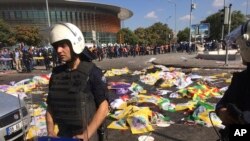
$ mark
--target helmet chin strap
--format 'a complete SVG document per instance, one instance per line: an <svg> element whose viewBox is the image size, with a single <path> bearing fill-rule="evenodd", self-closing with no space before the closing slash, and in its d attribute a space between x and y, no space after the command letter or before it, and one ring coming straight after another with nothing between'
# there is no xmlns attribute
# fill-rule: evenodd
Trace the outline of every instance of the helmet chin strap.
<svg viewBox="0 0 250 141"><path fill-rule="evenodd" d="M68 66L68 68L72 70L76 61L78 57L79 56L75 53L74 52L72 48L73 47L70 47L70 51L71 59L70 60L66 62Z"/></svg>

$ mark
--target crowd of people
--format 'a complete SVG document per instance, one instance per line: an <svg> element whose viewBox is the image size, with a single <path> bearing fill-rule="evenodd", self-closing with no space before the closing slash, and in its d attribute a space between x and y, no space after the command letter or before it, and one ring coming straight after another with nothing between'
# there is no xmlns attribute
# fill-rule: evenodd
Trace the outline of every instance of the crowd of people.
<svg viewBox="0 0 250 141"><path fill-rule="evenodd" d="M170 47L169 45L153 46L144 46L134 45L136 46L128 45L123 46L115 45L114 46L102 47L98 47L94 46L89 48L92 53L93 51L93 53L99 61L100 61L105 58L109 58L109 59L121 57L127 57L132 56L134 57L144 55L152 55L163 54L169 52L170 52Z"/></svg>
<svg viewBox="0 0 250 141"><path fill-rule="evenodd" d="M90 47L90 50L95 54L96 58L100 61L106 58L113 59L111 58L127 57L132 56L134 57L144 55L153 55L171 53L181 52L185 52L189 53L196 52L198 48L197 45L202 43L200 42L196 43L192 42L190 47L189 42L182 42L174 44L168 45L170 44L164 45L149 45L145 46L141 45L127 45L123 46L117 45L105 47L101 47L97 46ZM225 49L225 47L221 42L214 40L212 41L208 41L203 43L203 47L205 51L211 51L221 49ZM236 45L229 48L235 49L238 47Z"/></svg>
<svg viewBox="0 0 250 141"><path fill-rule="evenodd" d="M60 63L53 48L47 48L43 47L39 48L33 47L26 47L21 43L19 47L12 50L5 48L0 50L0 71L9 70L15 70L18 72L31 72L35 65L44 65L47 71L51 69L51 68L56 66ZM196 52L198 48L197 46L201 42L195 43L197 44L192 43L190 47L189 42L180 42L180 43L161 45L149 45L145 46L136 44L137 45L126 45L122 46L117 44L110 46L102 47L93 45L92 47L88 47L89 51L91 51L93 55L93 59L100 61L107 58L108 59L133 56L132 57L147 55L153 55L170 53L183 52L189 53ZM225 48L221 42L215 40L209 41L203 43L202 45L205 51L211 51ZM229 48L238 49L237 45L235 45Z"/></svg>
<svg viewBox="0 0 250 141"><path fill-rule="evenodd" d="M50 70L50 69L54 64L54 67L57 63L57 57L55 56L55 52L53 55L53 50L51 49L30 47L24 47L21 43L21 45L13 50L7 49L9 48L0 49L0 71L11 70L15 70L18 72L27 72L27 73L31 72L34 68L35 65L44 65L46 68L46 70Z"/></svg>
<svg viewBox="0 0 250 141"><path fill-rule="evenodd" d="M13 50L12 50L5 48L0 50L0 69L1 71L6 70L15 70L18 72L31 72L35 65L44 65L46 68L46 70L50 70L52 66L53 67L56 66L59 62L55 52L52 48L48 49L44 48L40 48L32 47L26 48L21 45ZM132 56L134 57L144 55L152 55L163 54L171 52L171 51L176 52L174 48L175 44L174 46L173 44L171 50L169 45L153 46L141 46L137 45L133 46L131 45L121 46L116 45L112 46L104 47L100 47L92 46L94 47L89 47L89 51L91 51L93 55L93 59L98 59L96 60L100 61L106 58L113 59L111 58L126 57Z"/></svg>

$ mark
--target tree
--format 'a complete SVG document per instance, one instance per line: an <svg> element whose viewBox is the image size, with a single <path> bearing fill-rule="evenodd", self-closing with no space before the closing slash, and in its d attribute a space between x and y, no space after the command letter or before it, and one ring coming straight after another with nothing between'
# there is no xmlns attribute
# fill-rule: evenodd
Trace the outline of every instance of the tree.
<svg viewBox="0 0 250 141"><path fill-rule="evenodd" d="M119 34L123 36L124 40L123 38L124 43L131 44L129 45L134 45L138 43L138 37L134 34L133 30L132 32L129 28L124 28L120 30L117 34L119 35Z"/></svg>
<svg viewBox="0 0 250 141"><path fill-rule="evenodd" d="M24 25L19 25L15 27L16 34L16 38L19 42L23 42L28 45L31 46L31 45L36 46L37 46L41 43L42 39L42 37L40 33L39 32L39 28L35 27L32 27Z"/></svg>
<svg viewBox="0 0 250 141"><path fill-rule="evenodd" d="M221 36L221 26L222 28L221 19L222 21L221 16L221 11L218 12L209 16L203 21L201 22L204 23L209 23L210 25L210 37L208 38L213 39L220 40Z"/></svg>
<svg viewBox="0 0 250 141"><path fill-rule="evenodd" d="M186 27L184 30L179 31L177 35L178 39L178 42L185 41L189 41L189 30L190 32L189 28Z"/></svg>
<svg viewBox="0 0 250 141"><path fill-rule="evenodd" d="M169 26L160 22L158 22L147 28L138 28L134 31L137 36L139 40L138 42L139 44L143 44L148 45L148 44L153 45L162 45L168 43L170 39L168 37L171 33L172 35L172 30L168 27Z"/></svg>
<svg viewBox="0 0 250 141"><path fill-rule="evenodd" d="M203 21L200 23L210 23L210 40L213 39L220 40L221 38L222 27L222 23L221 22L223 17L221 15L222 10L217 11L219 12L213 14L209 16ZM246 20L243 14L239 11L233 11L231 15L231 30L235 29L237 27L242 24ZM225 26L225 31L224 35L228 34L227 33L228 26Z"/></svg>
<svg viewBox="0 0 250 141"><path fill-rule="evenodd" d="M146 30L145 29L140 27L141 28L137 28L134 32L135 34L138 38L138 42L140 45L145 44L147 44L148 43L146 39Z"/></svg>
<svg viewBox="0 0 250 141"><path fill-rule="evenodd" d="M158 22L156 23L151 26L147 28L146 29L146 40L150 41L149 42L149 44L156 45L162 45L168 43L170 39L169 40L168 36L173 34L173 31L168 27L169 26L160 22Z"/></svg>
<svg viewBox="0 0 250 141"><path fill-rule="evenodd" d="M147 29L147 34L146 39L148 42L148 44L153 45L157 45L159 42L159 35L158 34L153 32L149 29Z"/></svg>
<svg viewBox="0 0 250 141"><path fill-rule="evenodd" d="M5 46L11 46L17 43L16 42L15 34L11 27L6 23L2 20L0 18L0 43Z"/></svg>
<svg viewBox="0 0 250 141"><path fill-rule="evenodd" d="M246 21L246 17L240 12L242 11L234 11L232 12L231 21L231 31L236 28L240 25L244 23ZM225 28L227 29L228 28L228 24ZM226 35L227 33L228 29L227 31L226 29Z"/></svg>

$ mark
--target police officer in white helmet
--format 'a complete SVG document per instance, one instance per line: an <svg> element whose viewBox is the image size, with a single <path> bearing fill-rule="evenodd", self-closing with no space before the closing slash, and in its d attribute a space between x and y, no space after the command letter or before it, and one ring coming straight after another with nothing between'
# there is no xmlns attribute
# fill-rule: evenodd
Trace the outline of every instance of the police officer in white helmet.
<svg viewBox="0 0 250 141"><path fill-rule="evenodd" d="M240 26L230 33L226 38L226 42L230 44L236 41L240 48L240 52L242 59L242 63L248 67L243 71L234 73L232 79L231 83L228 88L224 95L218 103L217 102L216 109L216 113L222 121L226 128L225 130L221 130L222 140L229 140L229 130L230 125L241 124L249 124L250 122L250 102L249 104L250 96L250 37L250 24L248 20L246 23Z"/></svg>
<svg viewBox="0 0 250 141"><path fill-rule="evenodd" d="M54 47L58 57L64 64L53 69L49 85L49 89L47 101L48 107L47 106L46 119L48 136L57 137L75 138L87 141L98 141L97 129L98 129L105 119L108 112L108 98L106 92L106 83L101 70L96 65L89 61L84 60L88 54L85 54L86 49L83 35L79 28L70 23L58 23L53 26L49 36L51 45ZM54 125L58 125L59 131L57 134L54 130Z"/></svg>

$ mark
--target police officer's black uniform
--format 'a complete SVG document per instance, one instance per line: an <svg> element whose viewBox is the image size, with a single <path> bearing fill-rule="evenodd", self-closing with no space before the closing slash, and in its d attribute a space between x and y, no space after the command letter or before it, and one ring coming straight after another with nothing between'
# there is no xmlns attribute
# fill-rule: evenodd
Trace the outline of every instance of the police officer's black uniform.
<svg viewBox="0 0 250 141"><path fill-rule="evenodd" d="M217 102L216 109L217 115L220 113L218 113L220 108L226 107L228 112L230 113L230 116L242 123L247 123L246 121L250 122L249 121L249 116L248 112L250 111L250 105L249 101L250 97L250 65L248 65L246 70L239 72L234 73L232 79L231 83L228 89L225 93L224 95L218 103ZM219 131L221 135L220 140L224 141L228 141L229 139L230 130L228 124L227 127L224 129L222 129ZM241 115L244 114L245 114L245 116Z"/></svg>
<svg viewBox="0 0 250 141"><path fill-rule="evenodd" d="M224 95L218 103L217 102L216 109L218 109L222 107L226 107L227 105L227 104L231 103L237 106L238 109L242 111L250 111L250 105L249 101L250 97L250 65L248 65L246 70L239 72L234 73L233 76L231 83L228 89L225 93Z"/></svg>
<svg viewBox="0 0 250 141"><path fill-rule="evenodd" d="M77 134L82 133L86 128L89 123L93 117L98 107L104 100L108 100L108 97L106 93L106 83L101 70L97 67L91 62L82 61L76 70L68 70L66 65L59 66L53 69L53 71L50 82L49 87L49 92L48 96L47 103L51 110L53 117L55 123L58 124L59 130L58 136L65 137L72 137ZM94 134L90 140L98 140L98 135Z"/></svg>

